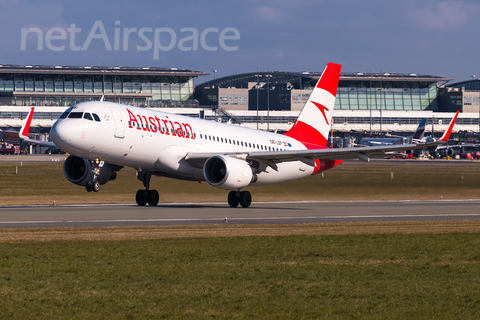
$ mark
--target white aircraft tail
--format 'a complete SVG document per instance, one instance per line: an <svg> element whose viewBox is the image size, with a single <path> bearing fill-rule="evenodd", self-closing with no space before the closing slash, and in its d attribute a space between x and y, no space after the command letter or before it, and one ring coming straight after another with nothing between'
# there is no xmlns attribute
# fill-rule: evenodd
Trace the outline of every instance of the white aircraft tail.
<svg viewBox="0 0 480 320"><path fill-rule="evenodd" d="M424 117L420 123L417 129L412 138L412 140L422 140L424 137L425 130L426 124L426 120Z"/></svg>

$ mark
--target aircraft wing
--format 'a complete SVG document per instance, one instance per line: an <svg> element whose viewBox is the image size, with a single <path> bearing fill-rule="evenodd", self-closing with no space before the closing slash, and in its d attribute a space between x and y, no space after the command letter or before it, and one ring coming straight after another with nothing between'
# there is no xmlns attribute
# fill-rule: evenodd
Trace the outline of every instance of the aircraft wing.
<svg viewBox="0 0 480 320"><path fill-rule="evenodd" d="M221 154L247 161L251 160L264 163L276 170L276 163L292 161L301 161L308 165L316 167L315 160L338 160L359 159L368 162L370 158L390 156L402 151L428 148L435 147L448 141L459 112L457 111L456 115L451 121L448 128L440 139L432 142L420 144L412 144L390 145L367 147L328 149L295 150L289 151L261 151L221 153ZM203 153L191 152L186 155L184 159L191 165L198 168L202 168L205 161L212 156L219 155L219 153Z"/></svg>
<svg viewBox="0 0 480 320"><path fill-rule="evenodd" d="M32 108L28 114L27 118L19 132L19 138L23 140L22 141L37 145L49 147L56 147L56 145L52 142L38 140L32 139L29 138L28 135L30 128L31 123L33 116L34 111L34 107L30 107Z"/></svg>

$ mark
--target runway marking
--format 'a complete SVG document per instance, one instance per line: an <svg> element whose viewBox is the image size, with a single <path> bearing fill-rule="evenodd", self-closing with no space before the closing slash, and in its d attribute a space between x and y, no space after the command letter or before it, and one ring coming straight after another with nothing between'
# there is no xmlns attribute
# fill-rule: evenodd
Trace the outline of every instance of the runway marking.
<svg viewBox="0 0 480 320"><path fill-rule="evenodd" d="M473 214L441 214L431 215L433 214L425 215L383 215L343 216L318 216L296 217L254 217L250 218L234 217L229 217L228 221L241 220L273 220L316 219L341 219L364 218L391 218L414 217L456 217L467 216L469 217L480 216L480 214ZM180 218L172 219L136 219L114 220L70 220L48 221L12 221L0 222L0 224L40 224L44 223L48 224L53 223L107 223L138 222L159 222L192 221L218 221L223 223L223 218L202 218L178 219Z"/></svg>
<svg viewBox="0 0 480 320"><path fill-rule="evenodd" d="M302 204L300 203L310 204L314 203L323 204L334 203L332 204L345 203L426 203L449 202L480 202L480 199L440 199L438 200L346 200L330 201L332 200L318 201L311 200L295 201L277 201L275 202L261 201L252 202L252 205L259 204L265 205L266 204ZM14 209L37 208L52 208L59 207L57 208L74 207L104 207L127 206L132 206L139 207L133 203L118 203L116 204L77 204L47 205L35 205L13 206L0 206L0 210L5 209ZM159 203L156 207L159 208L166 206L184 206L195 205L199 206L204 205L226 205L226 202L181 202L179 203ZM155 207L145 206L145 208L155 208ZM253 206L249 209L259 209Z"/></svg>

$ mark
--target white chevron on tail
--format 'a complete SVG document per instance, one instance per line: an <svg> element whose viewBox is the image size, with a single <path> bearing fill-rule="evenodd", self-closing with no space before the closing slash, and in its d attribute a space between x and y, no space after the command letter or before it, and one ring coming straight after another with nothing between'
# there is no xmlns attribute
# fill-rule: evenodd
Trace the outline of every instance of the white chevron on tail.
<svg viewBox="0 0 480 320"><path fill-rule="evenodd" d="M341 65L332 63L328 63L326 67L294 125L285 135L289 136L305 144L310 149L320 146L324 147L326 146L333 113L336 95L340 73Z"/></svg>

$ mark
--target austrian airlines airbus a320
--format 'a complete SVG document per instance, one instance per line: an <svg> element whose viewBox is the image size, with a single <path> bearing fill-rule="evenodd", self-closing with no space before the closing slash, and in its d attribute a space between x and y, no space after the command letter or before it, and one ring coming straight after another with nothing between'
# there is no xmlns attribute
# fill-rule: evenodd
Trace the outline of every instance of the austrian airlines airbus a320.
<svg viewBox="0 0 480 320"><path fill-rule="evenodd" d="M138 169L137 177L146 187L136 193L136 204L155 206L159 201L158 191L148 188L152 175L192 181L206 181L212 186L230 191L228 195L228 202L231 207L249 207L252 200L250 192L243 189L247 187L279 183L314 175L339 165L345 159L358 159L369 162L369 157L380 157L400 151L427 148L447 142L458 114L452 120L447 130L441 139L422 144L416 144L336 149L327 148L327 139L331 123L341 66L333 63L329 63L292 128L283 135L172 114L159 111L100 101L79 103L67 109L51 129L51 137L58 147L71 154L64 163L64 175L73 183L86 187L87 191L99 191L101 185L116 178L116 172L126 166ZM22 135L29 131L24 128Z"/></svg>

